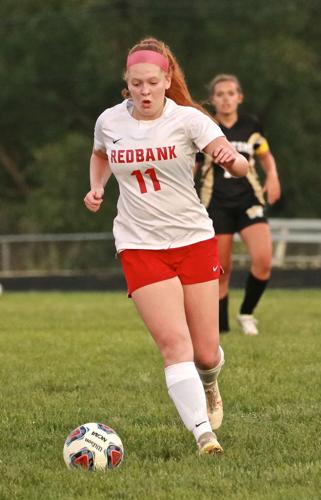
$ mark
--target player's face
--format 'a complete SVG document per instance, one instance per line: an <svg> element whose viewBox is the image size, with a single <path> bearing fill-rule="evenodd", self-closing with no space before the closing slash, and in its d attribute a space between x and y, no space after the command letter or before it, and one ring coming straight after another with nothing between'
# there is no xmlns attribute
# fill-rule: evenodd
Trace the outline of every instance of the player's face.
<svg viewBox="0 0 321 500"><path fill-rule="evenodd" d="M133 101L134 107L133 117L137 119L146 120L152 120L158 118L162 114L164 103L165 91L170 87L171 81L169 76L160 68L156 65L148 63L137 63L130 67L127 73L127 85Z"/></svg>
<svg viewBox="0 0 321 500"><path fill-rule="evenodd" d="M237 84L233 81L223 81L216 84L214 90L211 101L218 115L231 115L237 112L238 105L242 102L243 96L239 90Z"/></svg>

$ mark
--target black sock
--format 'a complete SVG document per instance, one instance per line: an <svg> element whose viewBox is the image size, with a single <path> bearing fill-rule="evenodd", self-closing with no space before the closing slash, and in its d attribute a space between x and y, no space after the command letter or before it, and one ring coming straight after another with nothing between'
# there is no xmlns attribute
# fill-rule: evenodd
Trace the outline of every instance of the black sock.
<svg viewBox="0 0 321 500"><path fill-rule="evenodd" d="M226 295L226 296L219 300L219 331L221 332L225 332L229 331L228 309L228 295Z"/></svg>
<svg viewBox="0 0 321 500"><path fill-rule="evenodd" d="M251 315L253 311L260 299L266 287L269 280L261 280L257 278L251 273L249 273L246 284L244 300L240 308L240 314L246 314Z"/></svg>

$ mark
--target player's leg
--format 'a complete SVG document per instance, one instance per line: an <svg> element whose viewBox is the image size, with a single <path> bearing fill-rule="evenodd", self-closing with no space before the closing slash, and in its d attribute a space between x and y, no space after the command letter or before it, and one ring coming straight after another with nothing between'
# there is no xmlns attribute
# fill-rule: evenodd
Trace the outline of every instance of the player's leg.
<svg viewBox="0 0 321 500"><path fill-rule="evenodd" d="M220 264L223 270L219 280L219 329L220 333L225 333L229 331L228 299L229 288L229 284L232 270L232 260L233 238L233 234L217 234L218 248L218 253Z"/></svg>
<svg viewBox="0 0 321 500"><path fill-rule="evenodd" d="M188 326L186 321L183 288L178 278L172 278L139 288L131 294L139 313L153 337L160 350L164 361L166 382L169 394L173 401L186 427L193 433L202 453L222 452L222 450L213 433L208 419L204 389L195 365L193 347ZM204 435L208 437L204 443Z"/></svg>
<svg viewBox="0 0 321 500"><path fill-rule="evenodd" d="M245 292L238 317L238 321L244 333L255 336L258 332L255 319L253 316L253 312L263 294L269 280L271 272L272 256L272 240L269 225L265 222L260 222L246 227L240 231L240 235L249 252L251 260L251 268L247 280Z"/></svg>
<svg viewBox="0 0 321 500"><path fill-rule="evenodd" d="M132 298L139 313L158 346L166 367L175 363L190 362L194 357L193 348L185 315L183 290L179 279L176 277L148 285L140 288L132 292Z"/></svg>
<svg viewBox="0 0 321 500"><path fill-rule="evenodd" d="M194 357L206 394L208 415L213 430L218 429L221 425L223 417L223 405L217 382L218 376L224 363L224 353L219 344L218 315L218 299L219 289L218 280L213 280L207 282L184 285L185 304L186 316L193 343L194 351Z"/></svg>
<svg viewBox="0 0 321 500"><path fill-rule="evenodd" d="M224 272L220 275L219 300L219 327L220 333L225 333L229 331L228 299L229 285L232 269L233 234L237 231L237 210L223 206L215 199L209 214L212 219L218 243L218 253L220 264Z"/></svg>

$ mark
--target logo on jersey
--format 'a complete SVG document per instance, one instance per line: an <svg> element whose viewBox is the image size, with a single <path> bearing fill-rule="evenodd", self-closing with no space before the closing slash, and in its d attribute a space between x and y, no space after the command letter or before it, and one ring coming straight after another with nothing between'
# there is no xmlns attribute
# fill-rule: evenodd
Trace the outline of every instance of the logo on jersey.
<svg viewBox="0 0 321 500"><path fill-rule="evenodd" d="M169 160L177 158L175 151L176 146L166 146L164 147L151 148L141 149L117 149L111 150L110 159L110 163L142 163L154 161Z"/></svg>
<svg viewBox="0 0 321 500"><path fill-rule="evenodd" d="M239 153L242 153L249 156L253 155L253 144L243 141L231 141L231 143L236 149Z"/></svg>

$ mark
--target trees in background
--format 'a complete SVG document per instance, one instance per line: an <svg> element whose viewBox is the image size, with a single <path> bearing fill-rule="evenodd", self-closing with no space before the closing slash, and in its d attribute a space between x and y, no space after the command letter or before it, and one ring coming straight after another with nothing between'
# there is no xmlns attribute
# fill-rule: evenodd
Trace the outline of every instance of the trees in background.
<svg viewBox="0 0 321 500"><path fill-rule="evenodd" d="M207 96L206 85L217 72L235 72L242 82L246 98L243 108L259 115L263 121L279 167L283 188L283 199L269 212L273 215L299 217L321 217L319 198L321 183L318 160L319 138L319 115L318 106L321 83L320 42L316 0L253 1L183 0L161 2L140 0L59 0L14 2L10 0L2 0L0 7L0 109L0 233L110 230L117 196L117 184L112 181L105 194L105 211L94 216L83 209L82 198L88 187L88 165L95 119L103 109L118 102L123 85L122 76L127 49L145 35L153 35L165 40L171 47L183 66L192 95L203 102Z"/></svg>

